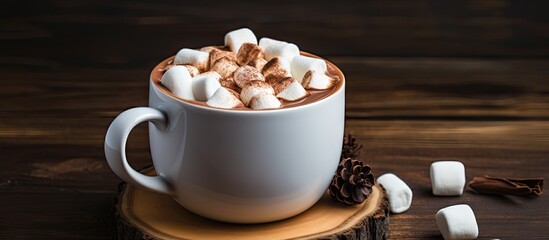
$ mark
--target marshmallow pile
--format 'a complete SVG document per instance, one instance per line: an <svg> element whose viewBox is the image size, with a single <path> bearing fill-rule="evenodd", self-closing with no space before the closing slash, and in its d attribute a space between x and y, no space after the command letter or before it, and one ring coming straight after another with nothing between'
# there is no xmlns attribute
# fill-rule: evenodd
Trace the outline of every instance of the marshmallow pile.
<svg viewBox="0 0 549 240"><path fill-rule="evenodd" d="M479 231L475 216L470 206L465 204L459 204L440 209L435 216L437 225L444 239L477 239ZM430 175L433 196L458 196L462 195L466 180L465 171L465 166L460 161L436 161L431 164L430 169ZM412 191L408 185L403 180L391 173L387 173L377 178L377 182L385 188L389 202L391 212L396 213L401 213L407 211L411 205L413 196Z"/></svg>
<svg viewBox="0 0 549 240"><path fill-rule="evenodd" d="M433 195L438 196L458 196L462 194L465 184L465 167L460 161L438 161L432 163L430 167L430 175ZM391 207L391 211L394 213L401 213L409 209L411 205L413 195L409 186L397 176L391 173L387 173L377 178L377 182L385 187Z"/></svg>
<svg viewBox="0 0 549 240"><path fill-rule="evenodd" d="M246 107L254 109L274 109L282 107L282 103L302 100L310 95L309 90L326 90L332 88L339 80L337 76L327 75L327 65L324 60L300 55L300 49L294 44L264 37L259 40L259 45L255 34L249 29L243 28L226 33L224 41L225 47L208 46L197 50L185 48L180 50L176 55L171 64L165 67L165 72L159 82L176 96L183 99L205 102L209 106L221 108L233 108Z"/></svg>

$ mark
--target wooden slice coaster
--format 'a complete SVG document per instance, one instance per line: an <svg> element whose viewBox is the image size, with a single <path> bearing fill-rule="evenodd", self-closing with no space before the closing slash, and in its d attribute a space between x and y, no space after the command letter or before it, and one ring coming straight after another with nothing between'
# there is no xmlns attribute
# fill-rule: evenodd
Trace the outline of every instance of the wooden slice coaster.
<svg viewBox="0 0 549 240"><path fill-rule="evenodd" d="M383 239L387 237L389 218L389 204L384 189L378 185L374 186L370 196L363 204L356 206L346 206L332 200L328 193L310 209L292 218L274 222L261 224L237 224L225 223L207 219L194 214L182 207L169 196L144 190L125 184L121 184L117 196L115 209L116 239ZM142 171L146 174L154 174L154 170L149 168Z"/></svg>

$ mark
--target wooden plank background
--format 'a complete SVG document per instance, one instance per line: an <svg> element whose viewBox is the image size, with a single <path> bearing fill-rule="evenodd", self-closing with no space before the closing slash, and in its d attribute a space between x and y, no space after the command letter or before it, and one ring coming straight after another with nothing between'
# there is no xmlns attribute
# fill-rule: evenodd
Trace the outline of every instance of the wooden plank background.
<svg viewBox="0 0 549 240"><path fill-rule="evenodd" d="M108 1L94 0L72 1L44 1L30 0L4 2L2 9L2 56L6 63L52 68L70 66L100 66L116 68L135 66L148 67L183 47L199 47L205 45L222 44L222 33L247 25L259 36L265 36L292 41L305 50L327 56L429 57L516 57L543 58L549 56L548 3L542 0L534 1L404 1L280 1L276 3L257 1L250 3L230 1L194 1L188 4L177 1Z"/></svg>
<svg viewBox="0 0 549 240"><path fill-rule="evenodd" d="M469 191L457 198L431 197L428 170L430 162L441 159L460 159L467 167L467 178L483 175L549 178L549 1L335 1L331 2L305 1L256 2L252 3L212 1L185 2L177 1L98 1L29 0L1 2L0 9L0 201L0 239L103 239L112 237L111 209L118 179L107 167L103 154L103 138L109 123L121 110L147 104L149 72L156 63L182 48L222 43L224 32L247 25L259 36L268 36L293 42L303 49L328 58L343 70L347 78L346 129L366 145L363 160L373 166L375 175L393 171L408 182L414 192L414 202L409 212L391 216L390 239L410 239L441 238L433 218L437 210L450 204L469 203L477 215L481 239L541 239L549 237L549 200L546 195L533 199L478 195ZM143 124L133 132L128 144L128 155L133 167L137 169L150 164L146 128Z"/></svg>

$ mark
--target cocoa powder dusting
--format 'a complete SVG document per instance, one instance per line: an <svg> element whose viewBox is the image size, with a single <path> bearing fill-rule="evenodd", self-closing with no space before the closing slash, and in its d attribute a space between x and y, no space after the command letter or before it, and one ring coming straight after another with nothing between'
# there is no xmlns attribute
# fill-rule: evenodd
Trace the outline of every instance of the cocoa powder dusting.
<svg viewBox="0 0 549 240"><path fill-rule="evenodd" d="M257 59L262 58L264 58L264 54L263 51L258 45L250 43L244 43L240 48L237 54L237 63L241 66L249 65L253 66Z"/></svg>

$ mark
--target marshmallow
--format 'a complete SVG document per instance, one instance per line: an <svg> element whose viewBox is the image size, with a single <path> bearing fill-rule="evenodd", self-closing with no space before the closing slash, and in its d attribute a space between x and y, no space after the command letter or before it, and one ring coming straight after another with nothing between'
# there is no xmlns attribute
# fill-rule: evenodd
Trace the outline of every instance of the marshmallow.
<svg viewBox="0 0 549 240"><path fill-rule="evenodd" d="M193 78L193 83L192 87L194 96L197 101L207 101L221 86L220 81L219 81L221 77L218 73L213 71L209 71L198 75Z"/></svg>
<svg viewBox="0 0 549 240"><path fill-rule="evenodd" d="M214 46L206 46L199 49L199 50L204 52L211 53L211 52L216 50L220 50L220 47ZM221 48L223 47L222 45Z"/></svg>
<svg viewBox="0 0 549 240"><path fill-rule="evenodd" d="M432 191L433 195L444 196L457 196L462 194L465 184L465 167L461 162L457 161L439 161L431 164L430 169L430 175L432 187Z"/></svg>
<svg viewBox="0 0 549 240"><path fill-rule="evenodd" d="M241 66L249 65L253 66L258 59L263 59L264 55L263 51L260 47L255 44L249 43L243 43L236 55L237 57L237 63Z"/></svg>
<svg viewBox="0 0 549 240"><path fill-rule="evenodd" d="M168 64L163 68L159 68L158 71L164 72L168 70L173 67L178 66L182 66L186 67L189 72L192 78L193 77L200 73L199 72L198 68L195 67L191 65L178 65L171 63L173 64Z"/></svg>
<svg viewBox="0 0 549 240"><path fill-rule="evenodd" d="M413 194L410 188L405 182L395 175L391 173L387 173L377 178L377 182L385 188L388 198L390 204L390 208L391 212L396 213L401 213L407 211L410 207L412 202Z"/></svg>
<svg viewBox="0 0 549 240"><path fill-rule="evenodd" d="M276 82L286 77L291 77L290 70L290 65L288 61L283 58L277 57L276 57L267 62L264 66L262 70L263 75L266 77L266 80L269 79L268 83L271 83Z"/></svg>
<svg viewBox="0 0 549 240"><path fill-rule="evenodd" d="M479 231L474 213L470 206L465 204L460 204L447 207L440 210L436 213L436 221L437 225L445 240L470 239L477 239Z"/></svg>
<svg viewBox="0 0 549 240"><path fill-rule="evenodd" d="M262 71L264 67L267 62L265 59L261 58L260 58L255 61L254 66L259 72L263 72Z"/></svg>
<svg viewBox="0 0 549 240"><path fill-rule="evenodd" d="M243 43L252 43L257 45L257 39L253 32L250 29L246 28L242 28L240 29L234 30L226 34L224 40L226 46L229 46L232 52L237 53Z"/></svg>
<svg viewBox="0 0 549 240"><path fill-rule="evenodd" d="M213 107L224 108L231 108L242 107L244 106L242 102L240 101L238 97L238 93L237 93L232 90L222 87L221 87L217 89L217 91L207 100L206 104Z"/></svg>
<svg viewBox="0 0 549 240"><path fill-rule="evenodd" d="M173 67L178 66L178 65L172 63L168 63L168 64L163 67L165 68L159 68L158 71L163 72L164 72L168 70Z"/></svg>
<svg viewBox="0 0 549 240"><path fill-rule="evenodd" d="M233 62L237 62L237 59L235 53L229 51L225 51L217 49L212 49L209 53L210 69L216 61L222 58L226 58Z"/></svg>
<svg viewBox="0 0 549 240"><path fill-rule="evenodd" d="M208 68L209 54L206 52L186 48L182 48L176 55L174 60L174 64L190 64L196 67L202 71L204 71Z"/></svg>
<svg viewBox="0 0 549 240"><path fill-rule="evenodd" d="M277 76L279 75L270 74L265 77L265 81L270 84L273 85L282 80L286 78L293 78L290 76Z"/></svg>
<svg viewBox="0 0 549 240"><path fill-rule="evenodd" d="M255 68L251 66L244 66L239 68L234 72L233 77L236 84L241 88L246 84L244 83L254 80L258 80L265 81L265 79L263 75Z"/></svg>
<svg viewBox="0 0 549 240"><path fill-rule="evenodd" d="M266 93L261 93L261 94L254 96L250 101L250 107L253 109L268 109L279 108L281 107L281 103L274 95Z"/></svg>
<svg viewBox="0 0 549 240"><path fill-rule="evenodd" d="M301 82L301 83L306 89L321 90L329 89L329 88L333 87L338 80L337 78L333 78L327 75L323 72L318 72L314 70L310 70L305 74Z"/></svg>
<svg viewBox="0 0 549 240"><path fill-rule="evenodd" d="M296 81L291 77L287 77L283 78L278 81L270 83L273 88L275 92L275 95L278 94L288 87L288 86L292 84L293 81Z"/></svg>
<svg viewBox="0 0 549 240"><path fill-rule="evenodd" d="M301 84L296 81L291 77L287 77L276 83L273 86L274 91L275 89L276 96L280 99L287 101L295 101L300 100L310 95L310 93L305 90L302 86Z"/></svg>
<svg viewBox="0 0 549 240"><path fill-rule="evenodd" d="M268 61L275 57L280 57L285 59L291 62L295 56L301 55L300 54L299 48L294 44L289 43L264 37L259 40L259 47L261 47L265 53L265 57Z"/></svg>
<svg viewBox="0 0 549 240"><path fill-rule="evenodd" d="M173 94L177 97L189 100L195 100L192 87L193 80L186 67L182 66L174 66L167 70L161 78L160 82L164 87L168 88L171 92Z"/></svg>
<svg viewBox="0 0 549 240"><path fill-rule="evenodd" d="M316 72L324 74L327 70L327 66L325 61L321 59L304 56L299 55L293 58L291 62L291 73L298 82L302 82L305 75L308 71L313 70Z"/></svg>
<svg viewBox="0 0 549 240"><path fill-rule="evenodd" d="M232 90L238 93L242 92L241 91L241 88L235 83L233 78L231 77L227 78L224 78L220 79L220 85L224 87Z"/></svg>
<svg viewBox="0 0 549 240"><path fill-rule="evenodd" d="M222 78L220 74L218 72L214 71L206 71L208 72L204 72L199 74L195 77L195 79L198 78L203 77L201 78L210 77L214 78L219 81L220 81L221 77Z"/></svg>
<svg viewBox="0 0 549 240"><path fill-rule="evenodd" d="M190 65L182 65L186 67L192 77L194 77L199 74L200 71L199 70L197 67Z"/></svg>
<svg viewBox="0 0 549 240"><path fill-rule="evenodd" d="M265 93L270 94L274 96L275 93L273 88L267 83L263 81L257 80L253 80L248 82L244 85L240 94L240 98L245 105L249 106L251 99L256 96L262 94L260 93Z"/></svg>
<svg viewBox="0 0 549 240"><path fill-rule="evenodd" d="M224 57L225 58L218 59L212 66L210 70L215 71L220 74L222 78L224 78L231 77L233 74L239 67L236 62L234 62L229 59Z"/></svg>

